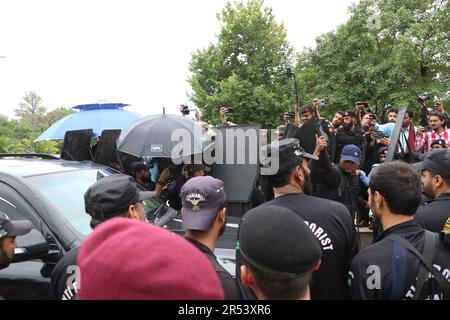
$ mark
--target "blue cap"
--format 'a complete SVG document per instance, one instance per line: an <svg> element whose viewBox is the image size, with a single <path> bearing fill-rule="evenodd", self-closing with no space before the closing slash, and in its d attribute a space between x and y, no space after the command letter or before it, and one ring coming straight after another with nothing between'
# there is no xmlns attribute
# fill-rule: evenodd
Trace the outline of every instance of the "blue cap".
<svg viewBox="0 0 450 320"><path fill-rule="evenodd" d="M355 164L360 165L361 153L361 152L360 148L355 145L351 144L352 145L346 145L343 149L341 155L341 160L354 162Z"/></svg>
<svg viewBox="0 0 450 320"><path fill-rule="evenodd" d="M182 202L183 211L182 212L182 228L186 230L196 230L205 231L210 229L219 210L225 203L226 199L226 195L223 182L210 176L200 176L188 180L183 186L180 194Z"/></svg>

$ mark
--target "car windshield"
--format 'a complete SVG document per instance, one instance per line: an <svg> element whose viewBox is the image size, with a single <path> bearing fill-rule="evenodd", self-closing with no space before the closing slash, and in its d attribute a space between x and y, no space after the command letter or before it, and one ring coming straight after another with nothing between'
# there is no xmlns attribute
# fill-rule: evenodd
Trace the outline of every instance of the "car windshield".
<svg viewBox="0 0 450 320"><path fill-rule="evenodd" d="M85 211L84 198L84 194L88 188L98 180L106 176L113 174L113 172L105 168L101 169L81 170L43 175L27 177L27 180L33 184L58 210L70 223L74 227L83 235L88 235L92 230L90 226L90 216Z"/></svg>

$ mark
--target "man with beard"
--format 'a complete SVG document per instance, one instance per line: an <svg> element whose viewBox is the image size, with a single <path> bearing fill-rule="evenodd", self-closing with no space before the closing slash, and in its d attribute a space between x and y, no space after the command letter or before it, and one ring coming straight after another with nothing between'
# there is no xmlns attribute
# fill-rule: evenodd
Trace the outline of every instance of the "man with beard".
<svg viewBox="0 0 450 320"><path fill-rule="evenodd" d="M24 235L30 232L32 228L31 222L25 220L21 221L11 221L8 216L4 213L0 211L0 270L8 267L14 254L14 250L16 247L16 237Z"/></svg>
<svg viewBox="0 0 450 320"><path fill-rule="evenodd" d="M285 139L277 143L270 145L268 152L271 156L264 162L265 166L271 161L278 161L279 168L276 174L269 177L274 188L275 199L266 203L266 205L279 206L289 209L304 219L309 228L318 240L322 248L323 254L321 268L314 273L311 288L311 299L345 299L349 297L349 290L346 277L352 259L359 249L356 239L356 233L348 211L345 206L337 202L310 196L312 189L308 164L309 159L317 160L317 158L305 152L301 147L297 139Z"/></svg>
<svg viewBox="0 0 450 320"><path fill-rule="evenodd" d="M388 110L388 123L393 123L395 124L397 120L397 118L399 111L397 108L393 107Z"/></svg>
<svg viewBox="0 0 450 320"><path fill-rule="evenodd" d="M150 171L149 173L150 166L146 164L145 160L140 160L142 161L133 162L130 167L131 167L131 171L132 175L136 182L145 188L148 189L150 188L149 184L151 180Z"/></svg>
<svg viewBox="0 0 450 320"><path fill-rule="evenodd" d="M352 298L362 300L439 299L450 299L450 286L448 280L448 271L450 267L450 252L443 242L439 241L436 234L425 230L416 223L413 216L421 200L421 193L420 178L411 165L399 161L382 164L376 168L371 178L369 189L369 201L373 214L381 223L384 231L378 237L376 243L364 249L356 256L352 262L349 274L349 280Z"/></svg>
<svg viewBox="0 0 450 320"><path fill-rule="evenodd" d="M226 224L226 196L223 181L209 176L201 176L192 178L185 183L181 189L182 208L181 212L183 220L182 227L186 231L185 238L201 251L203 252L213 265L221 282L225 295L225 300L240 300L242 299L237 282L224 268L218 261L214 253L216 246L217 239L222 235L225 230Z"/></svg>
<svg viewBox="0 0 450 320"><path fill-rule="evenodd" d="M334 116L331 122L335 130L336 130L341 126L343 122L343 118L344 112L340 111L337 111Z"/></svg>
<svg viewBox="0 0 450 320"><path fill-rule="evenodd" d="M430 152L419 166L421 170L421 178L425 195L433 199L435 199L426 204L419 206L415 215L416 221L425 229L435 232L443 231L445 223L450 216L450 150L446 149L439 149Z"/></svg>
<svg viewBox="0 0 450 320"><path fill-rule="evenodd" d="M431 129L431 132L425 132L425 128L419 126L419 132L420 134L417 140L417 150L427 152L431 150L431 143L436 140L443 139L448 146L450 143L450 128L446 128L445 119L441 113L437 112L432 112L429 116L429 121Z"/></svg>
<svg viewBox="0 0 450 320"><path fill-rule="evenodd" d="M340 159L343 148L347 145L354 144L362 150L364 150L364 135L365 131L361 126L357 124L356 115L354 111L349 110L344 113L343 120L343 125L337 130L336 139L336 153L334 159L334 163L339 163Z"/></svg>

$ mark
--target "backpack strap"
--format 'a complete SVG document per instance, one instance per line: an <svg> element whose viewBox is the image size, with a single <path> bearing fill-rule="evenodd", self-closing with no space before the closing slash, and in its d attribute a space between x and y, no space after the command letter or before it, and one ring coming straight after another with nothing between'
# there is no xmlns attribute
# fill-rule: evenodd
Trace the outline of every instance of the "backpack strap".
<svg viewBox="0 0 450 320"><path fill-rule="evenodd" d="M416 256L421 262L418 273L417 278L417 286L415 294L415 299L418 299L423 286L427 279L429 271L431 272L435 278L439 286L444 293L444 297L450 297L450 283L444 277L437 269L433 267L432 262L433 255L436 242L435 234L429 231L425 231L425 235L424 254L420 253L415 246L405 239L395 234L390 234L385 238L399 244L403 247L408 250Z"/></svg>
<svg viewBox="0 0 450 320"><path fill-rule="evenodd" d="M425 230L425 239L423 251L423 257L425 261L432 265L433 257L435 249L436 239L434 233ZM427 268L422 262L419 267L416 284L416 293L413 300L418 300L423 287L428 278L429 273Z"/></svg>

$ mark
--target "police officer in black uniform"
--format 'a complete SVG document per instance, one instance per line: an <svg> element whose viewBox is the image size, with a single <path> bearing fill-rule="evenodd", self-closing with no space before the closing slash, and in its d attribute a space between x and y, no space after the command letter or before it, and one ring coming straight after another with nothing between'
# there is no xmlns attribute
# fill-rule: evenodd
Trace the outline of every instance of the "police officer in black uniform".
<svg viewBox="0 0 450 320"><path fill-rule="evenodd" d="M336 164L340 161L340 157L343 149L346 145L350 145L352 144L357 146L361 149L364 155L365 149L364 143L365 141L364 137L365 131L361 126L357 124L356 115L354 111L349 110L344 113L343 119L343 123L341 127L337 129L336 138L336 153L334 159ZM361 161L364 162L364 157Z"/></svg>
<svg viewBox="0 0 450 320"><path fill-rule="evenodd" d="M293 299L310 300L310 294L309 285L313 272L319 268L322 254L321 246L314 235L310 232L304 220L290 210L277 206L265 205L248 211L243 218L240 227L240 251L244 262L241 268L242 281L245 286L251 287L256 294L258 299L278 299L289 300Z"/></svg>
<svg viewBox="0 0 450 320"><path fill-rule="evenodd" d="M420 165L423 187L425 194L429 197L433 199L426 204L419 206L415 215L416 221L425 229L435 232L440 232L444 227L446 221L450 216L450 150L446 149L438 149L429 153Z"/></svg>
<svg viewBox="0 0 450 320"><path fill-rule="evenodd" d="M353 260L349 274L349 281L351 285L351 294L353 299L395 300L406 299L449 299L448 292L450 285L448 281L450 265L450 250L437 238L437 234L425 230L416 223L413 216L421 200L421 193L420 178L411 165L398 161L383 164L377 167L371 176L369 187L369 199L372 212L382 225L384 231L379 235L377 242L361 251ZM429 272L433 272L433 277L430 281Z"/></svg>
<svg viewBox="0 0 450 320"><path fill-rule="evenodd" d="M214 254L218 238L222 235L225 230L227 218L226 207L226 195L222 181L209 176L199 176L191 179L185 183L181 189L182 211L183 222L181 227L186 231L185 238L206 255L214 267L221 282L225 295L225 300L240 300L242 299L237 282L225 268L218 262L217 258Z"/></svg>
<svg viewBox="0 0 450 320"><path fill-rule="evenodd" d="M155 192L145 191L140 191L137 186L135 181L131 177L124 175L112 175L99 180L88 189L84 195L85 207L86 212L91 216L90 226L94 228L105 221L117 217L123 217L145 221L146 219L146 212L141 201L156 196ZM76 265L79 247L71 250L58 262L53 271L51 277L51 282L54 298L62 300L72 300L76 298L78 283L80 276Z"/></svg>
<svg viewBox="0 0 450 320"><path fill-rule="evenodd" d="M349 297L349 290L346 277L352 259L358 251L358 244L356 240L356 233L347 209L340 203L307 195L312 189L309 176L308 159L318 159L307 153L301 148L298 139L283 139L279 144L275 143L269 146L270 161L279 161L279 168L276 174L270 177L274 189L275 199L263 205L272 205L287 208L303 218L321 245L323 253L322 263L320 269L314 273L311 288L311 299L345 299ZM278 152L279 158L275 157Z"/></svg>

